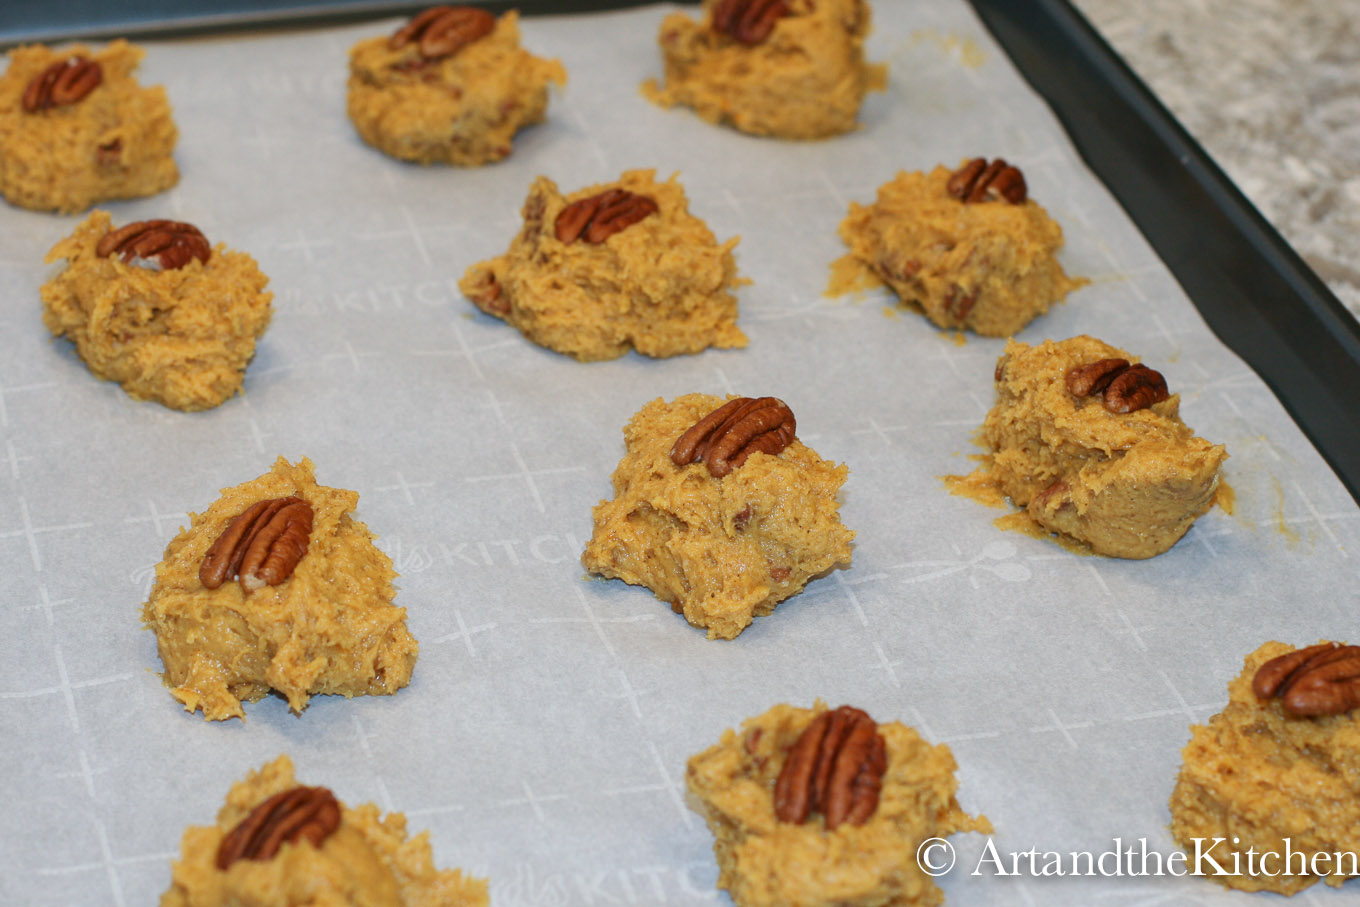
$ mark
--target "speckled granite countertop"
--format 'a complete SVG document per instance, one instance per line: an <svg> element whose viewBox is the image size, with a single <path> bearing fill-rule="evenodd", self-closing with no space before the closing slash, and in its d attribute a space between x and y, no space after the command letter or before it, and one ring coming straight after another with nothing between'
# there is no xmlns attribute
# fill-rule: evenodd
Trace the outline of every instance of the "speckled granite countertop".
<svg viewBox="0 0 1360 907"><path fill-rule="evenodd" d="M1088 18L1238 186L1353 313L1360 317L1360 161L1360 0L1148 0L1132 5L1123 0L1073 0L1075 6Z"/></svg>

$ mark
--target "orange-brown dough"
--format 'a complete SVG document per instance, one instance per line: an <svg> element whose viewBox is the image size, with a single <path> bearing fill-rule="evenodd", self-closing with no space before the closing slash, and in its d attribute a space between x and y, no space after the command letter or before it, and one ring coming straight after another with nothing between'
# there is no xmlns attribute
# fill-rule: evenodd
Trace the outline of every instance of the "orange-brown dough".
<svg viewBox="0 0 1360 907"><path fill-rule="evenodd" d="M889 286L904 304L915 308L940 328L966 329L991 337L1009 337L1087 281L1068 277L1055 257L1063 242L1062 228L1031 198L1017 205L1003 201L965 204L946 190L952 172L939 165L929 173L903 172L879 188L876 202L868 206L852 202L838 232L851 251L835 265L831 292L834 296L854 287L864 270Z"/></svg>
<svg viewBox="0 0 1360 907"><path fill-rule="evenodd" d="M1017 341L1009 342L995 370L997 401L982 425L981 440L991 453L970 480L997 488L1045 530L1075 539L1096 553L1125 558L1148 558L1166 551L1186 533L1195 520L1213 506L1219 485L1219 468L1227 455L1223 447L1199 438L1180 420L1178 394L1135 412L1112 413L1097 396L1077 397L1067 389L1066 376L1073 368L1112 357L1138 363L1135 357L1092 337L1080 336L1062 341L1046 341L1033 347Z"/></svg>
<svg viewBox="0 0 1360 907"><path fill-rule="evenodd" d="M259 700L273 689L285 697L293 711L300 713L314 694L391 695L409 683L419 648L406 627L406 609L393 605L395 571L366 526L352 516L358 500L357 492L317 485L310 459L292 465L281 457L267 474L224 491L205 513L190 515L190 525L171 541L156 571L156 580L142 614L145 625L156 634L166 685L188 711L201 710L208 721L244 716L243 702ZM247 591L243 583L228 581L215 588L206 588L199 573L205 556L237 516L258 502L292 497L307 501L314 514L305 552L284 582Z"/></svg>
<svg viewBox="0 0 1360 907"><path fill-rule="evenodd" d="M707 628L709 638L735 639L756 617L770 614L779 602L801 591L808 581L851 559L852 532L839 521L837 492L848 476L847 467L830 463L796 440L776 455L758 452L725 477L715 478L701 461L678 467L670 456L675 441L700 419L724 403L724 398L692 393L668 402L659 398L645 405L624 428L626 451L612 477L614 498L594 508L594 531L581 559L588 571L649 588L696 627Z"/></svg>
<svg viewBox="0 0 1360 907"><path fill-rule="evenodd" d="M510 154L512 139L519 130L544 119L548 101L548 83L564 84L566 72L558 61L535 57L519 45L518 14L512 10L500 16L491 32L447 56L423 57L418 41L392 48L390 35L360 41L351 49L347 112L363 141L398 159L424 164L440 163L473 166L501 160Z"/></svg>
<svg viewBox="0 0 1360 907"><path fill-rule="evenodd" d="M673 13L663 21L658 39L665 63L664 85L649 79L643 86L644 96L665 107L681 105L693 108L700 117L714 123L723 123L750 134L791 139L819 139L857 129L857 118L865 93L886 87L886 65L864 63L863 44L870 28L870 6L863 0L784 0L785 15L779 17L767 35L750 44L714 27L714 15L721 2L706 0L700 22L683 13Z"/></svg>
<svg viewBox="0 0 1360 907"><path fill-rule="evenodd" d="M121 39L96 52L81 44L57 51L41 45L19 47L10 52L10 67L0 79L0 194L13 204L30 209L77 213L100 201L153 195L174 186L179 176L172 154L178 134L163 87L141 87L131 75L145 52ZM102 77L100 83L79 100L32 111L24 110L23 99L30 84L52 65L79 56L98 62Z"/></svg>
<svg viewBox="0 0 1360 907"><path fill-rule="evenodd" d="M719 243L704 222L690 214L684 190L674 177L657 183L651 170L626 171L617 182L592 186L564 196L546 176L535 179L523 208L524 225L504 255L471 266L458 286L478 308L513 325L533 342L584 361L614 359L633 349L652 358L698 353L709 347L744 347L748 340L736 324L738 305L732 290L740 283L732 253L737 237ZM557 237L558 220L568 205L613 190L623 190L652 200L657 210L595 244L581 238L566 243Z"/></svg>
<svg viewBox="0 0 1360 907"><path fill-rule="evenodd" d="M1298 717L1286 713L1279 698L1263 700L1252 691L1253 678L1263 663L1292 651L1293 646L1269 641L1246 657L1243 672L1229 683L1227 705L1204 725L1191 726L1191 738L1183 750L1183 763L1170 801L1172 833L1187 851L1193 868L1197 846L1228 871L1240 867L1240 875L1219 875L1212 862L1198 865L1208 878L1233 889L1294 894L1321 880L1338 887L1360 869L1360 708L1321 717ZM1248 863L1247 849L1255 850L1255 857ZM1293 854L1286 868L1286 853Z"/></svg>
<svg viewBox="0 0 1360 907"><path fill-rule="evenodd" d="M263 289L269 283L249 254L216 245L206 263L194 257L179 268L162 268L151 262L124 262L119 255L98 256L96 246L114 228L108 214L97 210L48 253L47 262L66 259L66 268L41 287L44 323L54 335L70 339L93 375L120 383L133 399L150 399L177 410L194 411L215 407L240 391L257 342L270 323L272 294Z"/></svg>
<svg viewBox="0 0 1360 907"><path fill-rule="evenodd" d="M718 886L728 891L737 907L925 907L943 903L943 892L919 866L916 853L924 841L963 831L991 832L991 824L984 816L968 816L957 803L956 763L948 746L928 744L911 728L896 721L877 725L886 746L886 766L876 809L862 826L846 822L828 831L824 815L813 813L803 825L782 821L776 815L775 784L797 739L827 707L819 701L811 710L782 704L742 723L741 731L725 730L719 743L689 758L685 780L691 797L697 801L715 839L714 848L720 871Z"/></svg>
<svg viewBox="0 0 1360 907"><path fill-rule="evenodd" d="M428 833L409 837L404 814L394 812L382 817L374 804L368 803L352 808L340 804L340 824L317 845L305 839L284 843L269 859L238 859L223 870L216 864L221 841L258 807L272 796L297 787L292 762L282 755L232 786L213 826L190 826L183 835L180 859L173 864L171 886L160 898L161 907L487 907L487 881L466 876L458 869L436 869Z"/></svg>

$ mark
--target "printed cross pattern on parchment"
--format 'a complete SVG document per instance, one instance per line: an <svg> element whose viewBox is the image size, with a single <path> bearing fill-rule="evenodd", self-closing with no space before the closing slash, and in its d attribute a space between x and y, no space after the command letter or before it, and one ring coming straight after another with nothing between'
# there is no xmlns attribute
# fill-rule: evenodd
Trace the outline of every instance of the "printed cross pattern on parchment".
<svg viewBox="0 0 1360 907"><path fill-rule="evenodd" d="M0 539L22 538L26 540L33 568L37 572L42 572L43 568L39 544L39 536L54 533L73 532L93 527L94 522L84 521L63 524L43 525L34 525L26 497L20 496L18 500L18 513L22 529L0 532Z"/></svg>
<svg viewBox="0 0 1360 907"><path fill-rule="evenodd" d="M509 444L510 452L510 462L516 467L515 471L478 476L466 476L466 481L475 483L511 480L519 480L524 482L539 513L547 513L538 480L545 476L585 472L585 466L547 467L529 469L517 443L512 440Z"/></svg>
<svg viewBox="0 0 1360 907"><path fill-rule="evenodd" d="M17 482L20 478L19 463L29 461L35 459L34 457L19 454L16 446L12 440L7 439L5 442L5 456L0 462L6 464L9 468L10 477Z"/></svg>
<svg viewBox="0 0 1360 907"><path fill-rule="evenodd" d="M413 350L410 355L417 357L448 357L465 359L478 381L483 381L487 378L478 360L478 356L483 353L522 343L519 338L508 338L473 348L469 343L460 327L457 323L451 322L449 326L453 332L456 347L452 349L435 349Z"/></svg>
<svg viewBox="0 0 1360 907"><path fill-rule="evenodd" d="M58 386L56 382L38 382L33 383L14 385L8 385L0 384L0 427L9 427L10 419L7 401L8 395L27 392L46 390Z"/></svg>

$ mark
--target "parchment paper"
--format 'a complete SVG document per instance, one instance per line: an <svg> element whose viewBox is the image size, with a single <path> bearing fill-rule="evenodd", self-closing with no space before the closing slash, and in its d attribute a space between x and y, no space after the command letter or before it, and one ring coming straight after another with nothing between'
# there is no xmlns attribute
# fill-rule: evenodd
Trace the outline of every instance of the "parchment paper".
<svg viewBox="0 0 1360 907"><path fill-rule="evenodd" d="M470 170L405 166L361 144L344 115L345 55L353 43L399 23L149 44L141 80L166 84L180 129L181 184L161 197L109 205L116 222L171 216L254 256L272 280L276 314L237 399L194 416L131 401L42 328L37 286L53 272L41 256L79 220L0 207L0 772L0 902L147 905L165 888L184 827L211 822L231 782L285 751L304 781L408 815L413 831L429 830L437 862L490 877L495 905L720 904L709 832L683 799L684 760L775 702L853 704L952 746L964 808L992 818L997 851L1105 851L1121 841L1172 854L1167 804L1190 726L1219 710L1244 655L1268 639L1359 638L1354 613L1360 511L1260 380L1213 337L1181 290L963 3L878 2L869 58L890 63L890 89L866 102L861 132L816 144L757 140L645 102L637 85L662 68L654 39L665 8L524 22L525 46L566 63L571 81L504 164ZM848 200L867 202L896 171L1004 154L1067 233L1066 268L1094 282L1019 335L1030 342L1088 332L1135 352L1166 375L1192 428L1227 447L1236 512L1208 514L1173 551L1143 563L1080 556L992 525L1001 512L946 493L939 476L971 470L972 436L992 400L992 372L1002 341L945 335L878 292L833 300L822 296ZM319 698L298 718L275 698L248 707L248 721L211 724L183 711L161 685L154 642L138 615L167 540L223 488L262 474L278 455L313 458L321 482L361 492L360 513L398 565L400 596L422 650L412 686L393 697ZM577 560L622 449L621 426L647 400L695 391L779 395L792 405L804 442L850 468L842 518L858 534L852 566L815 582L732 642L709 641L643 589L585 578ZM505 324L475 312L455 287L465 267L508 246L529 181L542 172L569 190L642 166L680 172L694 211L722 238L737 234L745 349L657 361L634 356L588 366L531 345ZM958 836L958 867L942 880L950 905L1241 904L1247 899L1201 879L971 876L986 839ZM1303 903L1341 903L1346 896L1317 885Z"/></svg>

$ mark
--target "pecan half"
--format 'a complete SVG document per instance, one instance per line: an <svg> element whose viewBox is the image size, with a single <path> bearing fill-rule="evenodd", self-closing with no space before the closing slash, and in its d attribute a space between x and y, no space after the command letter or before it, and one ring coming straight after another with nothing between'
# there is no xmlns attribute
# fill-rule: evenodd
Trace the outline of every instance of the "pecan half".
<svg viewBox="0 0 1360 907"><path fill-rule="evenodd" d="M138 259L157 262L163 270L179 269L195 257L206 264L211 254L211 248L204 234L191 224L159 219L131 223L109 233L100 239L95 248L96 256L107 257L115 253L126 263Z"/></svg>
<svg viewBox="0 0 1360 907"><path fill-rule="evenodd" d="M340 805L328 788L299 786L279 793L262 802L222 839L216 857L216 866L224 871L241 859L266 861L274 857L284 843L295 843L304 838L317 847L340 826L341 818Z"/></svg>
<svg viewBox="0 0 1360 907"><path fill-rule="evenodd" d="M27 112L32 113L74 103L84 98L102 83L102 68L98 62L80 55L76 55L52 64L29 82L22 97L22 107Z"/></svg>
<svg viewBox="0 0 1360 907"><path fill-rule="evenodd" d="M1114 378L1104 391L1104 407L1111 412L1122 414L1136 411L1168 399L1169 393L1165 379L1160 372L1140 364L1130 368Z"/></svg>
<svg viewBox="0 0 1360 907"><path fill-rule="evenodd" d="M790 13L785 0L720 0L713 8L711 20L713 29L732 38L740 43L753 46L764 42L772 32L778 20Z"/></svg>
<svg viewBox="0 0 1360 907"><path fill-rule="evenodd" d="M590 244L600 244L614 234L660 210L652 198L619 188L615 188L567 205L558 215L554 224L554 234L559 241L570 244L580 238Z"/></svg>
<svg viewBox="0 0 1360 907"><path fill-rule="evenodd" d="M1254 675L1252 687L1256 696L1264 700L1279 697L1285 714L1297 717L1316 717L1341 714L1360 707L1360 646L1328 642L1287 653L1264 663Z"/></svg>
<svg viewBox="0 0 1360 907"><path fill-rule="evenodd" d="M1115 377L1130 368L1128 360L1120 358L1106 358L1068 370L1065 380L1068 391L1075 396L1080 397L1102 394Z"/></svg>
<svg viewBox="0 0 1360 907"><path fill-rule="evenodd" d="M1065 376L1066 388L1075 396L1102 396L1105 409L1115 414L1125 414L1146 408L1169 398L1169 391L1164 377L1161 373L1142 364L1132 365L1123 358L1107 358L1070 369Z"/></svg>
<svg viewBox="0 0 1360 907"><path fill-rule="evenodd" d="M987 202L1003 199L1012 204L1023 204L1027 196L1027 189L1023 175L1019 169L1006 163L1004 159L998 158L989 163L983 158L974 158L952 174L946 185L947 193L965 203Z"/></svg>
<svg viewBox="0 0 1360 907"><path fill-rule="evenodd" d="M875 811L887 765L885 740L877 731L877 724L863 711L849 706L842 706L836 710L823 712L810 723L790 750L775 784L774 803L776 818L786 823L803 824L814 811L822 812L828 832L845 822L855 826L863 825Z"/></svg>
<svg viewBox="0 0 1360 907"><path fill-rule="evenodd" d="M307 551L313 520L313 509L307 501L297 497L288 497L257 502L235 517L206 553L200 566L199 579L206 588L215 589L238 574L241 587L247 594L266 585L279 585L290 577Z"/></svg>
<svg viewBox="0 0 1360 907"><path fill-rule="evenodd" d="M784 402L774 397L749 398L737 397L714 410L681 435L673 445L670 458L678 467L700 460L704 461L711 475L720 479L740 467L752 453L759 451L775 456L795 439L796 423L794 415Z"/></svg>
<svg viewBox="0 0 1360 907"><path fill-rule="evenodd" d="M420 54L427 60L451 56L466 46L490 34L495 28L495 17L485 10L467 6L434 6L416 15L389 38L389 49L396 50L416 41Z"/></svg>

